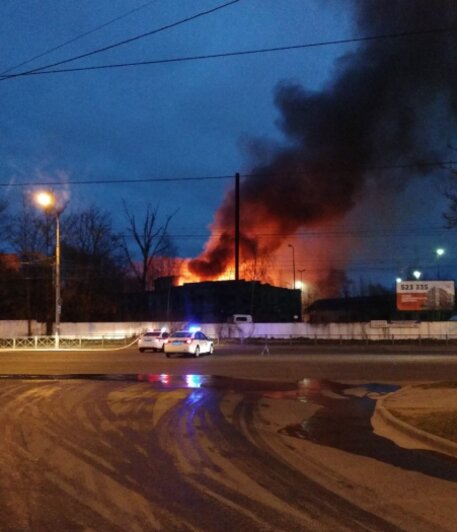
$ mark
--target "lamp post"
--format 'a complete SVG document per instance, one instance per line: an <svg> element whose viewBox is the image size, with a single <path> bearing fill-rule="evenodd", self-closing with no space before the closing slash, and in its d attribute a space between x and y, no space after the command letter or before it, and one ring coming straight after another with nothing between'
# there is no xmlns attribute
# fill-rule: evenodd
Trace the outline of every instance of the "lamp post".
<svg viewBox="0 0 457 532"><path fill-rule="evenodd" d="M293 289L295 289L296 280L295 277L295 256L294 247L292 244L288 244L288 248L289 246L292 250L292 257L293 275Z"/></svg>
<svg viewBox="0 0 457 532"><path fill-rule="evenodd" d="M439 281L440 279L440 257L444 255L445 251L443 248L438 248L434 251L436 251L437 263L437 277Z"/></svg>
<svg viewBox="0 0 457 532"><path fill-rule="evenodd" d="M302 311L302 316L303 314L304 306L306 303L307 298L308 300L308 293L306 293L308 288L304 282L303 281L303 273L307 270L305 269L297 269L300 274L300 288L301 292L300 296Z"/></svg>
<svg viewBox="0 0 457 532"><path fill-rule="evenodd" d="M303 301L303 294L305 286L305 285L303 282L303 273L307 270L305 269L299 269L297 270L300 274L300 289L302 292L302 303Z"/></svg>
<svg viewBox="0 0 457 532"><path fill-rule="evenodd" d="M412 274L416 280L419 280L421 278L422 272L418 270L414 270L412 273Z"/></svg>
<svg viewBox="0 0 457 532"><path fill-rule="evenodd" d="M43 191L35 194L35 202L47 213L54 215L56 224L55 235L55 348L59 348L60 327L61 305L61 292L60 269L60 215L63 209L57 209L57 197L51 192Z"/></svg>

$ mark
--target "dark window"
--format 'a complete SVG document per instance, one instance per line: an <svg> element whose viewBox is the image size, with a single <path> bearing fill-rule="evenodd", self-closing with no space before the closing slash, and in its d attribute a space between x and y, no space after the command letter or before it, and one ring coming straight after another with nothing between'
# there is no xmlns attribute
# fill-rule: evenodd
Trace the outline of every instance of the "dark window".
<svg viewBox="0 0 457 532"><path fill-rule="evenodd" d="M173 334L173 337L178 338L186 338L192 336L187 332L177 332Z"/></svg>

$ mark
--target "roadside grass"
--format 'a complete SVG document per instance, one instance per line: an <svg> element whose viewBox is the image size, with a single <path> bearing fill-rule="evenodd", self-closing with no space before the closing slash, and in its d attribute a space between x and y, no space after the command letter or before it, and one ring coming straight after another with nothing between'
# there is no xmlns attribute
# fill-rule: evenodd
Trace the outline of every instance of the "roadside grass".
<svg viewBox="0 0 457 532"><path fill-rule="evenodd" d="M404 410L396 409L388 409L391 413L403 421L419 429L432 434L452 441L457 443L457 410L447 411L433 411L426 414L421 414L410 412L409 416Z"/></svg>

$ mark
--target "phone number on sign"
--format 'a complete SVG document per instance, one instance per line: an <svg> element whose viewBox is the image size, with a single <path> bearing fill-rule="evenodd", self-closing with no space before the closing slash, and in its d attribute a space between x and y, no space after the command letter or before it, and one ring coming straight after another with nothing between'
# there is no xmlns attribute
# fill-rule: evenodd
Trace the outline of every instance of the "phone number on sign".
<svg viewBox="0 0 457 532"><path fill-rule="evenodd" d="M429 289L428 284L401 284L400 286L400 290L405 291L412 291L427 290Z"/></svg>

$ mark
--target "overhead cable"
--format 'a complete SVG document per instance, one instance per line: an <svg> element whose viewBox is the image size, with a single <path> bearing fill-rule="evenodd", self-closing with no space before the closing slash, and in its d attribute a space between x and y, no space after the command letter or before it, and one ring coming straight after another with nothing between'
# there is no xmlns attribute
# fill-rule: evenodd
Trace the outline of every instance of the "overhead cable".
<svg viewBox="0 0 457 532"><path fill-rule="evenodd" d="M27 71L7 75L0 78L0 80L4 80L17 77L46 73L62 71L72 71L73 69L56 70L52 71L48 69L61 65L85 58L131 43L158 33L178 26L213 13L220 10L237 3L242 0L231 0L231 1L207 10L163 26L121 41L73 57Z"/></svg>
<svg viewBox="0 0 457 532"><path fill-rule="evenodd" d="M20 67L30 63L35 60L45 56L66 46L77 41L102 29L114 23L159 1L160 0L151 0L120 15L102 24L84 32L60 44L46 50L3 71L0 74L2 76Z"/></svg>
<svg viewBox="0 0 457 532"><path fill-rule="evenodd" d="M203 181L214 180L223 180L234 179L234 174L228 174L224 175L192 176L168 177L152 177L124 179L104 178L99 178L80 180L55 181L25 182L0 182L0 187L24 187L57 186L80 185L121 184L137 183ZM376 171L399 170L427 168L439 168L447 170L453 170L452 166L457 165L457 161L450 160L449 161L420 162L404 164L379 165L330 167L324 167L317 169L316 174L323 171L338 174L345 172L352 171L355 169L367 171ZM313 175L312 171L304 171L266 173L240 173L240 176L244 179L263 177L265 178L282 176L286 178L294 176L300 176Z"/></svg>
<svg viewBox="0 0 457 532"><path fill-rule="evenodd" d="M0 78L0 82L14 78L27 76L89 71L132 67L162 64L188 62L194 61L261 54L287 51L327 46L382 40L386 40L394 38L403 38L429 35L434 34L453 33L457 32L457 28L452 27L450 28L439 28L427 30L419 30L377 35L325 41L274 47L209 54L150 60L123 63L119 63L91 66L60 69L49 69L58 64L62 64L62 62L39 69L13 74ZM72 61L86 56L86 54L71 59ZM99 50L102 51L111 47Z"/></svg>

